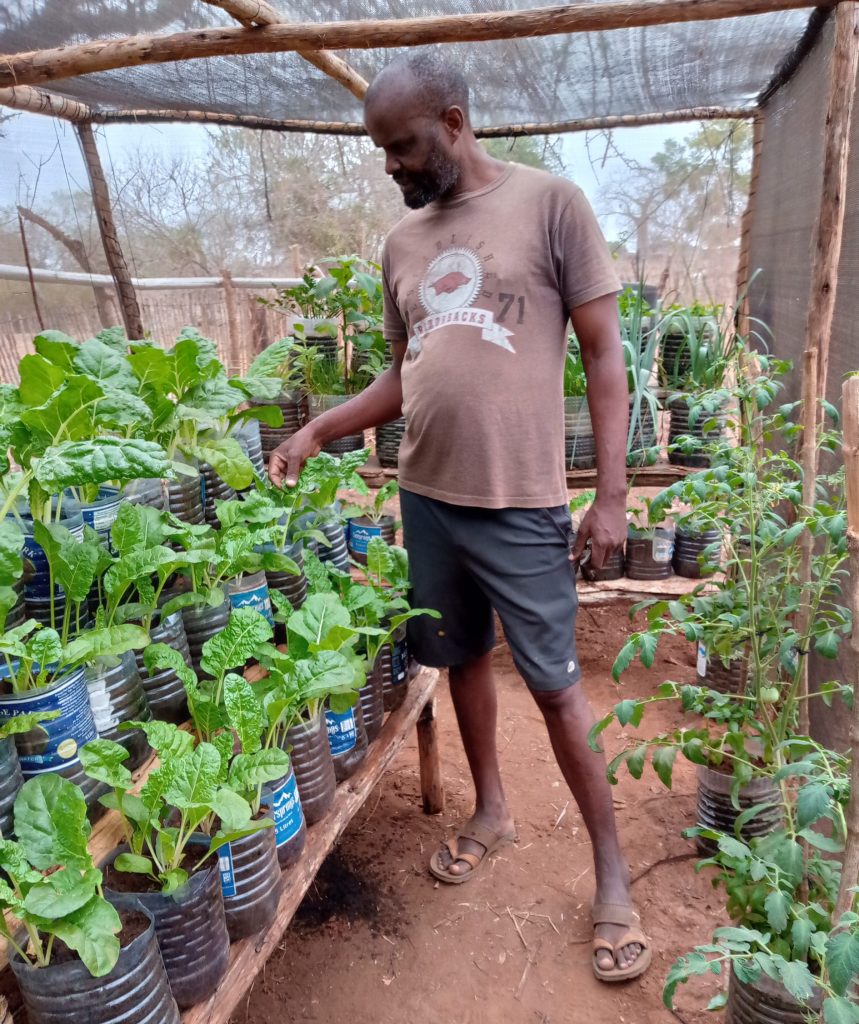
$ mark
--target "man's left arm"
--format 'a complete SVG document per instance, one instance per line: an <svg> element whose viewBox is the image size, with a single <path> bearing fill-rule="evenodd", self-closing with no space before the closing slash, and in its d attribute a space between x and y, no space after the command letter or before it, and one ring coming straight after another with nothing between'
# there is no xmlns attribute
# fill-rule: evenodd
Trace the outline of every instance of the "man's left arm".
<svg viewBox="0 0 859 1024"><path fill-rule="evenodd" d="M611 553L624 545L627 531L626 510L626 455L628 424L628 393L627 376L619 330L616 293L611 293L589 301L571 310L570 316L580 347L587 380L588 405L596 444L597 472L596 498L580 523L573 555L574 559L580 558L589 539L591 543L591 565L599 569Z"/></svg>

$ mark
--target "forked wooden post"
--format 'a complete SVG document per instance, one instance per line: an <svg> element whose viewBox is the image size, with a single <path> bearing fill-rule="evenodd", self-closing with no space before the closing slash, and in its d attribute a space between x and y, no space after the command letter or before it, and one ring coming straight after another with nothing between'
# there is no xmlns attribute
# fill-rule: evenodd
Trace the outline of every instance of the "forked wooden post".
<svg viewBox="0 0 859 1024"><path fill-rule="evenodd" d="M835 39L832 53L826 115L822 188L815 238L811 288L806 329L807 347L804 364L801 459L803 475L802 506L807 510L813 506L818 465L819 399L825 397L831 332L835 306L844 219L851 127L859 57L859 4L850 0L839 5L836 12ZM809 586L814 542L810 530L803 533L800 584L803 595L798 621L800 636L807 633L810 616ZM801 652L800 731L807 735L809 728L807 652Z"/></svg>
<svg viewBox="0 0 859 1024"><path fill-rule="evenodd" d="M856 896L850 889L859 883L859 378L855 377L845 381L842 391L843 448L847 513L847 535L850 565L850 601L853 618L853 629L850 643L853 654L853 677L850 681L854 691L854 699L850 731L851 753L851 782L850 795L846 813L847 835L840 886L833 919L838 921L843 913L852 908Z"/></svg>
<svg viewBox="0 0 859 1024"><path fill-rule="evenodd" d="M142 318L136 295L118 237L112 211L109 192L91 124L79 122L76 126L91 187L95 211L109 269L115 283L126 333L129 339L138 340L144 337Z"/></svg>

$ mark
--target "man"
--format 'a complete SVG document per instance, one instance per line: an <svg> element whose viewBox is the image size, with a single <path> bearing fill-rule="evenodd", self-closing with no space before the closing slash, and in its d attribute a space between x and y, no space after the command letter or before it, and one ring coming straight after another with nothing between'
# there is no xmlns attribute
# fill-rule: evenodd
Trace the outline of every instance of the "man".
<svg viewBox="0 0 859 1024"><path fill-rule="evenodd" d="M468 87L461 74L431 53L417 52L392 62L374 81L365 100L365 124L411 212L391 231L383 256L386 339L392 346L393 366L360 396L312 421L273 453L269 469L274 483L293 485L304 461L332 440L405 415L407 426L399 458L401 508L416 605L440 610L442 619L421 618L411 623L410 645L420 663L449 668L451 694L476 792L475 814L456 837L431 857L430 872L448 884L467 883L499 845L516 837L501 783L496 746L496 698L490 659L495 640L493 608L498 612L516 664L544 716L555 755L580 809L593 845L596 875L594 973L604 981L623 981L645 971L652 957L631 906L628 869L620 849L603 758L589 749L586 739L594 718L581 687L574 635L576 600L564 464L562 378L569 316L581 344L599 465L596 498L580 525L573 560L589 545L595 568L626 539L625 453L629 399L615 302L619 286L606 245L582 192L568 181L489 157L470 127Z"/></svg>

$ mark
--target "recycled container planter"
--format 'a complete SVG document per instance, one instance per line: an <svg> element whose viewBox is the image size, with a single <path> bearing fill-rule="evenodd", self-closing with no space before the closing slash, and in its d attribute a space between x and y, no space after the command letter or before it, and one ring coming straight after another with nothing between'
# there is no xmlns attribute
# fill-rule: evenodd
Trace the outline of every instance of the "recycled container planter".
<svg viewBox="0 0 859 1024"><path fill-rule="evenodd" d="M226 586L230 609L245 608L251 608L266 618L273 625L274 621L268 585L265 572L261 570L254 573L244 575L238 579L230 581Z"/></svg>
<svg viewBox="0 0 859 1024"><path fill-rule="evenodd" d="M146 929L121 948L116 965L107 976L95 978L78 959L37 968L22 960L17 953L11 952L10 963L20 988L29 1024L164 1024L180 1024L179 1012L171 992L156 937L152 914L133 898L118 895L114 900L118 911L146 917Z"/></svg>
<svg viewBox="0 0 859 1024"><path fill-rule="evenodd" d="M289 771L283 778L264 785L262 795L262 806L274 822L275 841L278 861L281 869L289 868L299 860L305 846L307 830L294 770L291 765Z"/></svg>
<svg viewBox="0 0 859 1024"><path fill-rule="evenodd" d="M698 658L698 674L702 685L723 694L739 694L745 690L748 673L748 662L747 657L741 655L726 662L717 655L708 657L707 650L699 645Z"/></svg>
<svg viewBox="0 0 859 1024"><path fill-rule="evenodd" d="M660 382L667 387L679 387L689 372L691 364L691 359L685 333L674 331L670 330L662 335L660 346Z"/></svg>
<svg viewBox="0 0 859 1024"><path fill-rule="evenodd" d="M819 990L815 989L812 997L805 1006L797 1003L782 985L762 973L754 982L743 982L732 972L729 982L725 1020L727 1024L806 1024L809 1019L817 1020L823 998Z"/></svg>
<svg viewBox="0 0 859 1024"><path fill-rule="evenodd" d="M334 764L335 775L338 783L348 778L355 772L366 756L368 741L367 733L364 725L361 702L359 699L353 707L342 713L333 712L330 708L326 708L325 716L329 747Z"/></svg>
<svg viewBox="0 0 859 1024"><path fill-rule="evenodd" d="M253 406L277 405L283 413L283 424L278 427L272 427L260 421L259 428L263 457L266 465L271 454L277 447L300 429L306 416L306 399L297 392L286 392L273 401L255 401Z"/></svg>
<svg viewBox="0 0 859 1024"><path fill-rule="evenodd" d="M13 824L13 809L15 798L24 780L21 771L14 739L13 736L0 740L0 836L5 839L12 838L14 829Z"/></svg>
<svg viewBox="0 0 859 1024"><path fill-rule="evenodd" d="M739 790L739 812L731 802L732 775L717 771L707 766L699 765L697 769L698 784L697 799L697 825L734 835L734 827L740 813L753 806L764 805L760 812L742 826L740 835L746 840L766 835L778 828L782 820L779 789L769 778L755 779ZM703 855L712 855L718 847L713 840L699 836L695 839L699 850Z"/></svg>
<svg viewBox="0 0 859 1024"><path fill-rule="evenodd" d="M134 652L126 652L117 658L102 658L85 669L90 704L99 738L109 739L123 746L130 754L124 765L133 772L147 758L149 747L143 730L120 731L118 727L127 721L149 721L153 716L149 706L135 657Z"/></svg>
<svg viewBox="0 0 859 1024"><path fill-rule="evenodd" d="M276 915L282 884L281 871L277 853L274 828L268 827L221 847L217 853L227 929L231 943L268 928Z"/></svg>
<svg viewBox="0 0 859 1024"><path fill-rule="evenodd" d="M674 544L674 527L656 527L649 530L640 530L634 527L629 527L625 555L625 571L628 578L640 580L652 580L668 578L672 575L672 559Z"/></svg>
<svg viewBox="0 0 859 1024"><path fill-rule="evenodd" d="M692 395L687 397L675 396L669 400L668 407L670 413L669 434L669 463L697 468L708 467L711 463L711 457L709 453L700 449L718 440L723 434L725 418L723 413L712 413L699 408L694 423L690 423L689 401L693 401ZM696 450L687 454L673 447L681 436L693 438L698 442ZM708 424L712 424L707 430L703 428Z"/></svg>
<svg viewBox="0 0 859 1024"><path fill-rule="evenodd" d="M622 549L618 549L607 557L602 567L598 569L594 568L589 561L580 564L581 573L583 578L590 582L611 580L622 578L624 571L624 553Z"/></svg>
<svg viewBox="0 0 859 1024"><path fill-rule="evenodd" d="M366 683L359 691L359 699L363 722L368 742L372 742L380 733L384 720L385 707L384 702L383 673L381 657L378 657L372 670L368 673Z"/></svg>
<svg viewBox="0 0 859 1024"><path fill-rule="evenodd" d="M24 596L24 582L22 578L14 582L13 587L16 593L16 603L7 614L5 622L5 630L9 630L23 623L26 618L26 612Z"/></svg>
<svg viewBox="0 0 859 1024"><path fill-rule="evenodd" d="M133 504L143 505L160 509L168 508L169 496L168 480L149 478L151 479L140 479L129 482L122 488L122 495L124 499Z"/></svg>
<svg viewBox="0 0 859 1024"><path fill-rule="evenodd" d="M314 824L323 818L333 802L337 781L332 757L328 741L324 712L320 711L314 719L297 723L287 731L284 745L290 749L291 764L294 771L304 815L308 825Z"/></svg>
<svg viewBox="0 0 859 1024"><path fill-rule="evenodd" d="M237 496L236 490L223 481L210 464L202 463L200 467L204 514L205 521L210 525L217 527L219 522L216 512L216 501L236 500Z"/></svg>
<svg viewBox="0 0 859 1024"><path fill-rule="evenodd" d="M586 396L573 396L564 399L565 419L565 456L567 469L588 469L596 467L596 445Z"/></svg>
<svg viewBox="0 0 859 1024"><path fill-rule="evenodd" d="M367 548L371 539L379 537L390 545L394 545L396 538L396 519L390 515L384 515L377 522L366 516L358 516L351 519L349 523L348 540L348 548L350 556L362 564L367 564Z"/></svg>
<svg viewBox="0 0 859 1024"><path fill-rule="evenodd" d="M137 668L150 709L156 718L179 724L188 718L187 699L183 684L172 668L158 669L151 676L145 666L143 649L135 652ZM153 624L150 630L151 643L163 643L179 652L188 666L193 665L182 613L177 612Z"/></svg>
<svg viewBox="0 0 859 1024"><path fill-rule="evenodd" d="M60 711L59 716L27 732L14 736L22 776L26 779L48 772L53 772L63 776L81 788L89 808L97 813L97 799L105 790L103 786L85 775L80 764L79 753L80 747L98 736L89 700L84 670L81 668L68 673L49 685L22 693L0 692L0 721L31 712ZM0 682L9 678L9 668L4 663L0 668ZM2 690L10 689L6 683Z"/></svg>
<svg viewBox="0 0 859 1024"><path fill-rule="evenodd" d="M260 421L252 418L243 421L233 429L232 435L239 443L253 466L255 473L263 479L265 475L265 460L263 452Z"/></svg>
<svg viewBox="0 0 859 1024"><path fill-rule="evenodd" d="M639 401L637 414L634 410L635 402L635 396L630 394L630 424L634 415L636 420L632 435L628 440L627 466L643 466L648 464L650 452L655 448L657 441L657 432L653 412L649 402L643 398Z"/></svg>
<svg viewBox="0 0 859 1024"><path fill-rule="evenodd" d="M337 519L317 524L316 528L328 539L330 546L319 545L317 553L320 560L324 562L331 562L335 567L344 572L348 572L350 568L349 555L345 530L343 524Z"/></svg>
<svg viewBox="0 0 859 1024"><path fill-rule="evenodd" d="M719 530L695 531L678 527L676 531L674 553L672 559L672 564L676 575L686 578L698 579L712 574L716 569L706 569L702 562L702 555L705 549L721 540Z"/></svg>
<svg viewBox="0 0 859 1024"><path fill-rule="evenodd" d="M173 996L181 1010L189 1007L209 996L225 973L229 962L229 944L218 865L214 854L204 867L191 874L186 883L169 895L156 890L132 893L153 918L155 934ZM110 886L117 881L109 875L106 882L106 896L112 900L119 896ZM110 855L107 863L111 866L121 849Z"/></svg>
<svg viewBox="0 0 859 1024"><path fill-rule="evenodd" d="M187 465L183 473L177 473L176 477L168 482L168 506L171 513L184 522L191 524L199 525L205 523L205 513L203 501L203 488L202 477L199 470L195 466Z"/></svg>
<svg viewBox="0 0 859 1024"><path fill-rule="evenodd" d="M301 542L297 542L289 548L286 552L298 566L301 571L299 575L295 575L282 571L266 570L265 575L268 586L269 592L276 591L283 595L290 603L294 609L301 608L307 596L308 584L303 569L304 562L303 553L303 546ZM267 545L270 549L274 549L274 545Z"/></svg>
<svg viewBox="0 0 859 1024"><path fill-rule="evenodd" d="M380 464L384 468L398 468L400 446L405 432L406 423L405 418L401 417L393 421L377 426L375 432L375 440L376 454Z"/></svg>
<svg viewBox="0 0 859 1024"><path fill-rule="evenodd" d="M103 538L109 542L111 529L117 517L123 499L121 493L117 488L102 486L99 490L97 499L91 502L80 501L79 509L85 524L93 529Z"/></svg>
<svg viewBox="0 0 859 1024"><path fill-rule="evenodd" d="M379 656L382 674L384 710L388 712L395 710L403 703L408 689L409 673L409 658L407 640L407 628L404 622L395 632L392 643L384 645Z"/></svg>
<svg viewBox="0 0 859 1024"><path fill-rule="evenodd" d="M231 609L229 601L225 600L222 604L215 607L206 606L186 608L182 610L181 615L184 626L192 666L197 674L201 674L200 664L204 645L210 638L220 633L228 624Z"/></svg>
<svg viewBox="0 0 859 1024"><path fill-rule="evenodd" d="M48 559L42 547L36 541L33 534L33 520L27 511L21 511L13 520L24 535L22 551L24 596L27 617L35 619L44 625L51 625L51 597L52 591ZM70 531L73 536L79 538L83 536L84 518L72 501L74 511L60 518L57 523ZM54 622L60 621L65 605L65 595L58 583L53 584L54 607Z"/></svg>
<svg viewBox="0 0 859 1024"><path fill-rule="evenodd" d="M309 395L308 402L309 419L317 418L330 409L335 408L349 401L354 396L348 395ZM365 437L363 431L337 439L324 446L324 451L333 455L341 455L345 453L362 449L365 445Z"/></svg>

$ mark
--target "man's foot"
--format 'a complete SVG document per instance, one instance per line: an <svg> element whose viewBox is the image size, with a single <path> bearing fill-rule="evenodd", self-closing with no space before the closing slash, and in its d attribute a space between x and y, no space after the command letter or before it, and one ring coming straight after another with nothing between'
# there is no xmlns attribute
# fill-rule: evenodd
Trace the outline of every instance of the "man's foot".
<svg viewBox="0 0 859 1024"><path fill-rule="evenodd" d="M633 907L627 879L620 874L615 880L599 885L593 908L594 922L594 965L596 976L605 981L624 980L636 977L646 969L651 959L651 953L646 944L646 940L638 925L638 919Z"/></svg>
<svg viewBox="0 0 859 1024"><path fill-rule="evenodd" d="M475 814L461 830L457 837L443 844L440 850L433 855L430 861L430 872L439 880L456 884L468 879L491 853L507 842L514 841L516 837L514 821L507 815L493 821Z"/></svg>

